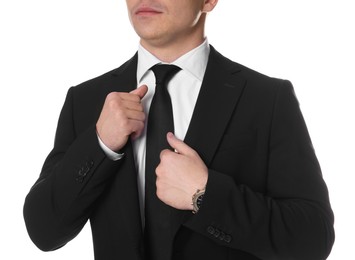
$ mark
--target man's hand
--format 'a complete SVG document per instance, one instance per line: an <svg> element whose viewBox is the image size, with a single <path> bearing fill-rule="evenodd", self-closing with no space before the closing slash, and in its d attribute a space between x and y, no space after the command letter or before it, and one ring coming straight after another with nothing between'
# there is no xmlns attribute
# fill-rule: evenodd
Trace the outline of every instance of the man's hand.
<svg viewBox="0 0 355 260"><path fill-rule="evenodd" d="M98 135L104 144L113 151L119 151L127 142L130 136L134 139L140 136L144 129L145 115L141 101L147 92L148 89L146 85L143 85L129 93L119 92L112 92L107 95L105 102L96 126L96 130Z"/></svg>
<svg viewBox="0 0 355 260"><path fill-rule="evenodd" d="M206 185L208 177L208 170L206 166L195 150L191 148L182 141L176 138L172 133L167 133L167 140L170 145L176 152L167 149L162 151L160 155L160 159L161 161L156 170L157 179L156 182L158 198L166 204L177 209L184 210L192 210L193 208L191 204L193 194L199 189L203 189Z"/></svg>

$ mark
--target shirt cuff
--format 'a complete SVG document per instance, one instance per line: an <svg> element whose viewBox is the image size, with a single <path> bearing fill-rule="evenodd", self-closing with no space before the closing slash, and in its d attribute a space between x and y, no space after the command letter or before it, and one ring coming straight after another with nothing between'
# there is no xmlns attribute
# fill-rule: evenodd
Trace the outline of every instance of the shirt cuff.
<svg viewBox="0 0 355 260"><path fill-rule="evenodd" d="M124 155L124 153L117 153L113 151L105 145L101 139L100 138L98 134L97 135L98 141L101 148L107 157L112 160L115 161L122 159Z"/></svg>

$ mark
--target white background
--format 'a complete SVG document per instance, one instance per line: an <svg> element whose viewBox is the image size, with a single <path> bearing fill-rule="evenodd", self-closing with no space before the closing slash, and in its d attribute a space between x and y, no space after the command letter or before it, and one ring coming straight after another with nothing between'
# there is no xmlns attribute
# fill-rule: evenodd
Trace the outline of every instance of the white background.
<svg viewBox="0 0 355 260"><path fill-rule="evenodd" d="M0 2L0 136L1 140L0 201L0 259L93 259L90 229L87 225L79 236L57 252L43 253L34 246L27 235L22 216L22 209L25 196L38 176L43 162L52 146L58 116L68 88L117 67L133 55L137 47L138 39L131 28L126 13L125 0L63 0L59 1L43 0L9 0ZM207 27L209 42L224 55L240 63L271 76L292 80L308 126L330 193L331 201L336 219L336 240L330 260L355 259L354 247L354 219L355 131L355 91L355 51L354 29L355 23L353 1L339 0L268 0L221 0L209 17Z"/></svg>

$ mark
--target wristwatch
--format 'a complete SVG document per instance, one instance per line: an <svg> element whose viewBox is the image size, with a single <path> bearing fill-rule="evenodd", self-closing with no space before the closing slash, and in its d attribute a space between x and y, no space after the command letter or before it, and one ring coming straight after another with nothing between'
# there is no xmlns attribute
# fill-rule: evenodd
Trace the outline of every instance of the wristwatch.
<svg viewBox="0 0 355 260"><path fill-rule="evenodd" d="M199 210L202 204L203 199L205 192L205 188L201 190L198 189L194 195L192 197L192 204L193 208L192 213L196 214Z"/></svg>

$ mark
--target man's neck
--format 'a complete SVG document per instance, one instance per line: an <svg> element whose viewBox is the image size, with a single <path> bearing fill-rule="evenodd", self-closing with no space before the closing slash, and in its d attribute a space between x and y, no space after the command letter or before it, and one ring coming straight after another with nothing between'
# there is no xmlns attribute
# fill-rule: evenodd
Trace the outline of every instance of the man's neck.
<svg viewBox="0 0 355 260"><path fill-rule="evenodd" d="M178 59L180 57L197 47L203 43L205 39L204 37L201 37L197 39L196 40L182 43L176 42L170 44L162 45L157 45L149 44L141 39L140 43L144 48L160 60L167 63L171 63Z"/></svg>

